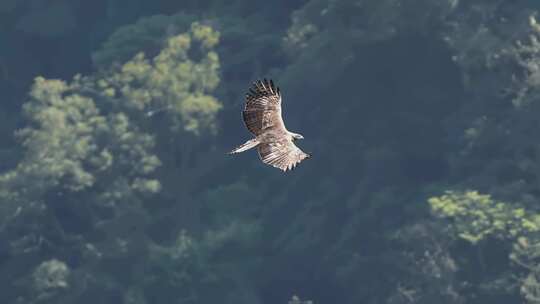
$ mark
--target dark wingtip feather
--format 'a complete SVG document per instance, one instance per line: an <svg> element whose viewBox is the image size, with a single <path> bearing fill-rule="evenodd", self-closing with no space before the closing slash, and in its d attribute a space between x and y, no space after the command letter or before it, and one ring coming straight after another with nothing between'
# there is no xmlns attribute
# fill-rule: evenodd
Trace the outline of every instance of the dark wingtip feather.
<svg viewBox="0 0 540 304"><path fill-rule="evenodd" d="M256 97L260 95L265 95L268 91L272 94L276 94L281 97L280 88L275 85L272 79L262 78L263 79L258 79L253 82L251 87L249 90L252 96Z"/></svg>
<svg viewBox="0 0 540 304"><path fill-rule="evenodd" d="M261 81L260 79L256 81L254 85L255 88L257 92L259 92L263 90L262 83L262 79Z"/></svg>
<svg viewBox="0 0 540 304"><path fill-rule="evenodd" d="M277 93L272 79L270 79L270 87L273 93Z"/></svg>

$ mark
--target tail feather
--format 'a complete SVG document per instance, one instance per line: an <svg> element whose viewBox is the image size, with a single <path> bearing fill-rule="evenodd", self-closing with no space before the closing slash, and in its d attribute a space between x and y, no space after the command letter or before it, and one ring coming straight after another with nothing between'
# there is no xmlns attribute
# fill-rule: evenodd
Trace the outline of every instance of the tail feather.
<svg viewBox="0 0 540 304"><path fill-rule="evenodd" d="M254 139L248 140L247 142L237 147L228 153L229 154L234 154L238 153L243 152L252 148L256 147L259 143L257 139L256 138Z"/></svg>

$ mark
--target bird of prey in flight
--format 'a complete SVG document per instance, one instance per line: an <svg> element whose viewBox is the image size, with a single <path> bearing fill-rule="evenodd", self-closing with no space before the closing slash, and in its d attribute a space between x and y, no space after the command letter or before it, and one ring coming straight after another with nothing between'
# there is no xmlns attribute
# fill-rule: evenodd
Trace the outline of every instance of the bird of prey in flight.
<svg viewBox="0 0 540 304"><path fill-rule="evenodd" d="M265 78L263 81L259 80L255 82L246 95L246 103L242 115L243 120L247 128L255 137L234 149L228 154L234 154L246 151L252 148L257 148L259 156L263 163L270 165L283 171L291 170L297 166L303 160L311 157L311 155L304 152L295 145L294 140L303 139L302 135L288 131L285 126L282 117L282 108L281 106L282 98L279 87L274 86L273 80L267 81Z"/></svg>

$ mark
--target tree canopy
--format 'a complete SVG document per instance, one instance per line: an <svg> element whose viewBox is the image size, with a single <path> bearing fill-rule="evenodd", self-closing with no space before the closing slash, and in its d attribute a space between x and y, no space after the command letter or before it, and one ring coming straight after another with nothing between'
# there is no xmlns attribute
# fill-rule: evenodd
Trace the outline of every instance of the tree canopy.
<svg viewBox="0 0 540 304"><path fill-rule="evenodd" d="M540 42L539 5L534 1L473 0L416 1L388 0L201 1L139 0L66 1L0 0L0 90L2 94L0 159L0 303L119 303L134 304L183 303L315 304L320 303L540 303L540 195L539 92ZM255 152L232 158L225 155L235 144L249 138L239 115L249 83L259 78L272 78L283 93L283 117L288 128L306 136L299 145L314 155L304 166L286 175L262 166Z"/></svg>

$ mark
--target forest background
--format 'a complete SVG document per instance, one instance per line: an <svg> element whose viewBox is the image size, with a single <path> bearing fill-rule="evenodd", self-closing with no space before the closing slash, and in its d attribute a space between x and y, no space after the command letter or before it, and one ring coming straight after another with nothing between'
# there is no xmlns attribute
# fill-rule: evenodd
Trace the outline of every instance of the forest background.
<svg viewBox="0 0 540 304"><path fill-rule="evenodd" d="M156 304L163 303L299 304L304 303L490 303L540 303L540 26L537 22L538 0L275 0L196 0L0 0L0 303ZM286 127L306 136L298 145L314 156L287 175L261 164L254 151L231 158L224 153L250 136L239 119L244 95L251 82L262 77L272 78L282 89Z"/></svg>

